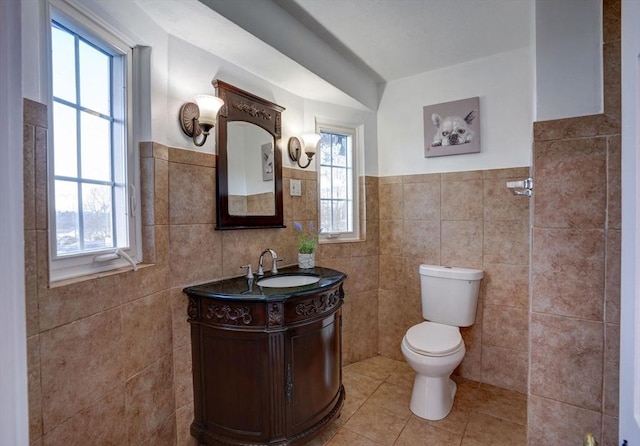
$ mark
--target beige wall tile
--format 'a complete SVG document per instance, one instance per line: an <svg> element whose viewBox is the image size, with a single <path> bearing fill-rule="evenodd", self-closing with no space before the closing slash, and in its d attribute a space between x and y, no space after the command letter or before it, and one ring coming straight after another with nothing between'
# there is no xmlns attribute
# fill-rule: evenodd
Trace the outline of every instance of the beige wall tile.
<svg viewBox="0 0 640 446"><path fill-rule="evenodd" d="M215 180L215 169L211 167L205 167L194 165L170 162L168 166L169 186L169 220L171 224L215 224L215 214L216 210L215 199L216 195Z"/></svg>
<svg viewBox="0 0 640 446"><path fill-rule="evenodd" d="M476 381L481 381L482 377L482 347L481 343L466 343L465 341L466 352L462 362L456 369L454 373L464 378Z"/></svg>
<svg viewBox="0 0 640 446"><path fill-rule="evenodd" d="M175 411L173 386L172 357L171 353L159 359L144 370L127 381L125 389L127 440L129 444L138 444L153 435L168 417Z"/></svg>
<svg viewBox="0 0 640 446"><path fill-rule="evenodd" d="M441 221L441 264L449 266L472 268L481 268L483 261L483 221Z"/></svg>
<svg viewBox="0 0 640 446"><path fill-rule="evenodd" d="M479 178L478 180L456 181L442 181L441 186L441 220L482 220L483 212L483 181Z"/></svg>
<svg viewBox="0 0 640 446"><path fill-rule="evenodd" d="M215 278L222 277L222 235L214 229L213 225L172 225L170 230L171 274L171 286L182 286ZM240 265L237 265L238 271Z"/></svg>
<svg viewBox="0 0 640 446"><path fill-rule="evenodd" d="M170 273L169 275L169 265L159 266L153 265L145 266L139 267L138 271L129 271L118 276L120 280L120 291L123 302L129 302L148 295L167 289L169 286Z"/></svg>
<svg viewBox="0 0 640 446"><path fill-rule="evenodd" d="M534 229L533 258L532 275L533 279L532 296L532 311L559 315L579 317L601 322L603 315L604 271L605 267L603 230Z"/></svg>
<svg viewBox="0 0 640 446"><path fill-rule="evenodd" d="M381 180L379 190L379 198L380 220L395 220L404 218L403 189L403 185L400 183L388 183Z"/></svg>
<svg viewBox="0 0 640 446"><path fill-rule="evenodd" d="M404 220L382 220L380 223L380 240L379 247L380 255L389 256L402 256L404 251Z"/></svg>
<svg viewBox="0 0 640 446"><path fill-rule="evenodd" d="M484 254L483 263L496 263L516 265L527 265L529 254L529 221L484 221L484 247L483 245Z"/></svg>
<svg viewBox="0 0 640 446"><path fill-rule="evenodd" d="M406 257L434 259L434 261L439 262L441 255L441 221L409 221L405 220L403 228L403 255Z"/></svg>
<svg viewBox="0 0 640 446"><path fill-rule="evenodd" d="M602 228L605 222L606 200L606 138L595 137L593 138L536 143L534 151L535 185L534 217L536 227L575 228Z"/></svg>
<svg viewBox="0 0 640 446"><path fill-rule="evenodd" d="M63 445L67 446L104 445L116 446L126 444L126 432L124 428L125 418L125 409L124 386L120 385L90 406L63 423L44 437L44 446L56 446Z"/></svg>
<svg viewBox="0 0 640 446"><path fill-rule="evenodd" d="M104 396L123 382L124 362L122 353L124 347L123 336L120 321L120 310L112 309L45 332L40 334L41 369L43 408L43 426L45 435L68 418L87 408L95 401Z"/></svg>
<svg viewBox="0 0 640 446"><path fill-rule="evenodd" d="M32 336L27 339L27 361L28 383L28 400L29 422L29 437L31 441L41 438L43 434L42 415L42 394L40 372L40 340L38 336Z"/></svg>
<svg viewBox="0 0 640 446"><path fill-rule="evenodd" d="M440 194L441 190L440 182L431 181L423 183L403 183L403 197L402 195L404 215L402 214L405 220L428 220L435 221L440 220L441 200Z"/></svg>
<svg viewBox="0 0 640 446"><path fill-rule="evenodd" d="M529 394L528 401L528 436L531 440L530 444L558 445L580 443L586 432L592 432L599 441L601 433L601 416L599 412L589 410Z"/></svg>
<svg viewBox="0 0 640 446"><path fill-rule="evenodd" d="M25 300L26 322L26 330L27 336L32 336L39 333L39 317L37 293L38 292L37 271L37 238L35 230L26 230L24 233L24 243L25 249L24 253L25 259L25 265L24 269L25 279Z"/></svg>
<svg viewBox="0 0 640 446"><path fill-rule="evenodd" d="M35 129L32 125L24 124L23 129L23 202L24 218L23 225L25 230L31 230L36 229L36 207L35 203L36 197L36 188L35 184L36 180L35 139Z"/></svg>
<svg viewBox="0 0 640 446"><path fill-rule="evenodd" d="M506 186L506 181L518 181L523 180L528 177L528 173L527 176L515 176L506 178L494 179L485 179L483 182L483 198L484 202L483 215L484 220L489 220L493 221L500 220L520 220L529 221L529 210L530 200L526 197L514 195ZM515 172L520 169L514 169Z"/></svg>
<svg viewBox="0 0 640 446"><path fill-rule="evenodd" d="M48 138L46 129L38 127L35 132L35 201L36 223L36 229L44 230L48 229L48 205L47 201L48 193L48 173L47 169L48 149L47 144Z"/></svg>
<svg viewBox="0 0 640 446"><path fill-rule="evenodd" d="M173 350L173 370L174 378L175 400L175 407L181 407L188 404L192 404L194 400L192 370L192 356L191 345L190 343L185 346Z"/></svg>
<svg viewBox="0 0 640 446"><path fill-rule="evenodd" d="M603 392L603 413L612 416L618 416L619 408L619 379L620 357L620 326L612 324L605 324L604 355L604 369Z"/></svg>
<svg viewBox="0 0 640 446"><path fill-rule="evenodd" d="M603 65L604 111L606 115L620 122L621 114L621 41L611 41L603 45Z"/></svg>
<svg viewBox="0 0 640 446"><path fill-rule="evenodd" d="M607 237L606 244L606 260L605 283L605 321L609 323L620 324L620 299L621 249L621 232L617 230L610 230L606 232Z"/></svg>
<svg viewBox="0 0 640 446"><path fill-rule="evenodd" d="M166 289L157 293L133 301L122 306L121 318L124 340L125 379L133 376L172 350L172 334L170 304L169 298L170 292Z"/></svg>
<svg viewBox="0 0 640 446"><path fill-rule="evenodd" d="M507 348L525 352L528 350L528 321L529 313L527 309L492 305L485 305L482 322L483 326L483 330L482 339L483 345L489 345Z"/></svg>
<svg viewBox="0 0 640 446"><path fill-rule="evenodd" d="M604 0L602 4L603 8L603 42L607 43L610 42L620 40L621 36L621 0Z"/></svg>
<svg viewBox="0 0 640 446"><path fill-rule="evenodd" d="M528 266L486 263L483 264L484 274L483 282L484 288L484 300L487 305L498 305L516 307L528 310L529 306L529 273Z"/></svg>
<svg viewBox="0 0 640 446"><path fill-rule="evenodd" d="M611 137L607 138L607 229L621 229L621 135L616 135Z"/></svg>
<svg viewBox="0 0 640 446"><path fill-rule="evenodd" d="M523 393L527 392L528 372L528 355L527 351L522 351L482 344L482 363L481 382L490 384Z"/></svg>
<svg viewBox="0 0 640 446"><path fill-rule="evenodd" d="M39 291L38 300L39 311L40 331L47 330L115 307L121 303L122 299L119 277L114 275L81 282L65 286L61 286Z"/></svg>
<svg viewBox="0 0 640 446"><path fill-rule="evenodd" d="M190 325L187 320L188 296L182 291L183 287L177 287L170 290L172 321L172 343L174 349L192 345L191 344L190 331Z"/></svg>
<svg viewBox="0 0 640 446"><path fill-rule="evenodd" d="M602 402L603 362L603 344L604 328L602 323L588 321L535 313L533 313L531 323L531 352L530 391L532 395L540 396L595 411L600 411Z"/></svg>

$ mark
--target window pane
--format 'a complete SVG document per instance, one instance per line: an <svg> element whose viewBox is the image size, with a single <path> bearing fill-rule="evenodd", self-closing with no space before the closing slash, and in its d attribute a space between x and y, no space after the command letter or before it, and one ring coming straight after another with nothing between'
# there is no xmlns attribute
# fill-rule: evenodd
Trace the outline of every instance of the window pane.
<svg viewBox="0 0 640 446"><path fill-rule="evenodd" d="M111 181L111 146L110 123L108 120L86 113L81 113L81 152L82 178L89 179L107 181Z"/></svg>
<svg viewBox="0 0 640 446"><path fill-rule="evenodd" d="M81 97L80 105L105 115L110 115L110 98L111 92L110 85L111 81L110 76L110 57L102 52L89 45L85 42L81 41L79 45L80 99Z"/></svg>
<svg viewBox="0 0 640 446"><path fill-rule="evenodd" d="M333 232L347 232L348 228L347 223L347 218L346 201L333 201L333 226L334 224Z"/></svg>
<svg viewBox="0 0 640 446"><path fill-rule="evenodd" d="M64 181L55 181L56 219L56 237L57 255L78 252L80 249L80 235L78 209L77 183Z"/></svg>
<svg viewBox="0 0 640 446"><path fill-rule="evenodd" d="M321 133L321 139L319 145L320 157L320 161L321 165L331 165L331 134L327 133Z"/></svg>
<svg viewBox="0 0 640 446"><path fill-rule="evenodd" d="M322 232L329 233L334 232L332 228L331 221L332 216L331 209L331 201L327 200L322 200L320 206L321 207L320 212L320 228Z"/></svg>
<svg viewBox="0 0 640 446"><path fill-rule="evenodd" d="M65 31L53 26L52 29L52 72L53 94L54 96L67 101L75 103L76 99L75 80L75 40L74 36Z"/></svg>
<svg viewBox="0 0 640 446"><path fill-rule="evenodd" d="M347 199L347 184L346 169L338 168L334 168L332 173L333 185L332 189L333 193L333 198Z"/></svg>
<svg viewBox="0 0 640 446"><path fill-rule="evenodd" d="M112 203L111 188L107 186L84 184L82 189L83 205L83 217L84 239L85 249L89 250L113 247L112 214Z"/></svg>
<svg viewBox="0 0 640 446"><path fill-rule="evenodd" d="M332 169L330 167L320 166L320 199L327 199L331 198L332 189L331 188L331 173Z"/></svg>
<svg viewBox="0 0 640 446"><path fill-rule="evenodd" d="M347 161L346 160L347 152L346 147L347 141L347 137L344 135L338 135L334 134L332 141L333 145L332 150L332 164L335 166L346 166Z"/></svg>
<svg viewBox="0 0 640 446"><path fill-rule="evenodd" d="M59 103L54 103L53 114L53 125L54 145L55 149L54 156L54 167L55 175L73 177L77 177L77 142L76 119L76 113L75 109Z"/></svg>

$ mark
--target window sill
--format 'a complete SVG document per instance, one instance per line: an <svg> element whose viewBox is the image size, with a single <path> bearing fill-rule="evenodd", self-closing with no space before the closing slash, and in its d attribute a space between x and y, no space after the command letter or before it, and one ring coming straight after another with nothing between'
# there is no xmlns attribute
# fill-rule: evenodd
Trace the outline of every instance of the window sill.
<svg viewBox="0 0 640 446"><path fill-rule="evenodd" d="M57 281L53 282L50 282L49 287L50 289L67 286L87 281L111 276L128 272L133 272L133 268L130 266L122 267L98 273L93 273L70 278ZM137 263L138 271L154 266L156 264L149 264Z"/></svg>

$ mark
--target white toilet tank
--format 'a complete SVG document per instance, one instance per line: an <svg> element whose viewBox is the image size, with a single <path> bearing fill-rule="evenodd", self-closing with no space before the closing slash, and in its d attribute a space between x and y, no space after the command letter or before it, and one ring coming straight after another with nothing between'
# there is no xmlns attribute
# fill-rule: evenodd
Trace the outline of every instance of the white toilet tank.
<svg viewBox="0 0 640 446"><path fill-rule="evenodd" d="M466 327L474 324L478 298L480 281L483 277L483 270L431 265L420 265L419 270L421 283L422 313L425 320L460 327Z"/></svg>

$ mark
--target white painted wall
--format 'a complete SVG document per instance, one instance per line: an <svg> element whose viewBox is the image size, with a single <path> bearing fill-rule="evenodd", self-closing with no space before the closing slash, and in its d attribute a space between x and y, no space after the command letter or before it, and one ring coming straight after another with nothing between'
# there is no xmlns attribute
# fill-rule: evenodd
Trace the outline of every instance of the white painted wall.
<svg viewBox="0 0 640 446"><path fill-rule="evenodd" d="M0 149L0 206L2 214L0 221L0 284L0 300L2 307L0 314L0 445L28 446L27 366L24 266L23 187L23 154L21 149L23 141L21 44L15 42L21 33L21 0L2 0L0 4L0 98L0 131L2 138Z"/></svg>
<svg viewBox="0 0 640 446"><path fill-rule="evenodd" d="M535 121L542 121L603 113L602 40L602 7L601 0L535 0L536 91L537 95Z"/></svg>
<svg viewBox="0 0 640 446"><path fill-rule="evenodd" d="M380 176L385 176L530 166L531 162L533 89L529 48L517 50L391 82L386 85L378 112L378 170ZM481 153L431 158L424 158L424 138L423 107L476 96L480 97Z"/></svg>

